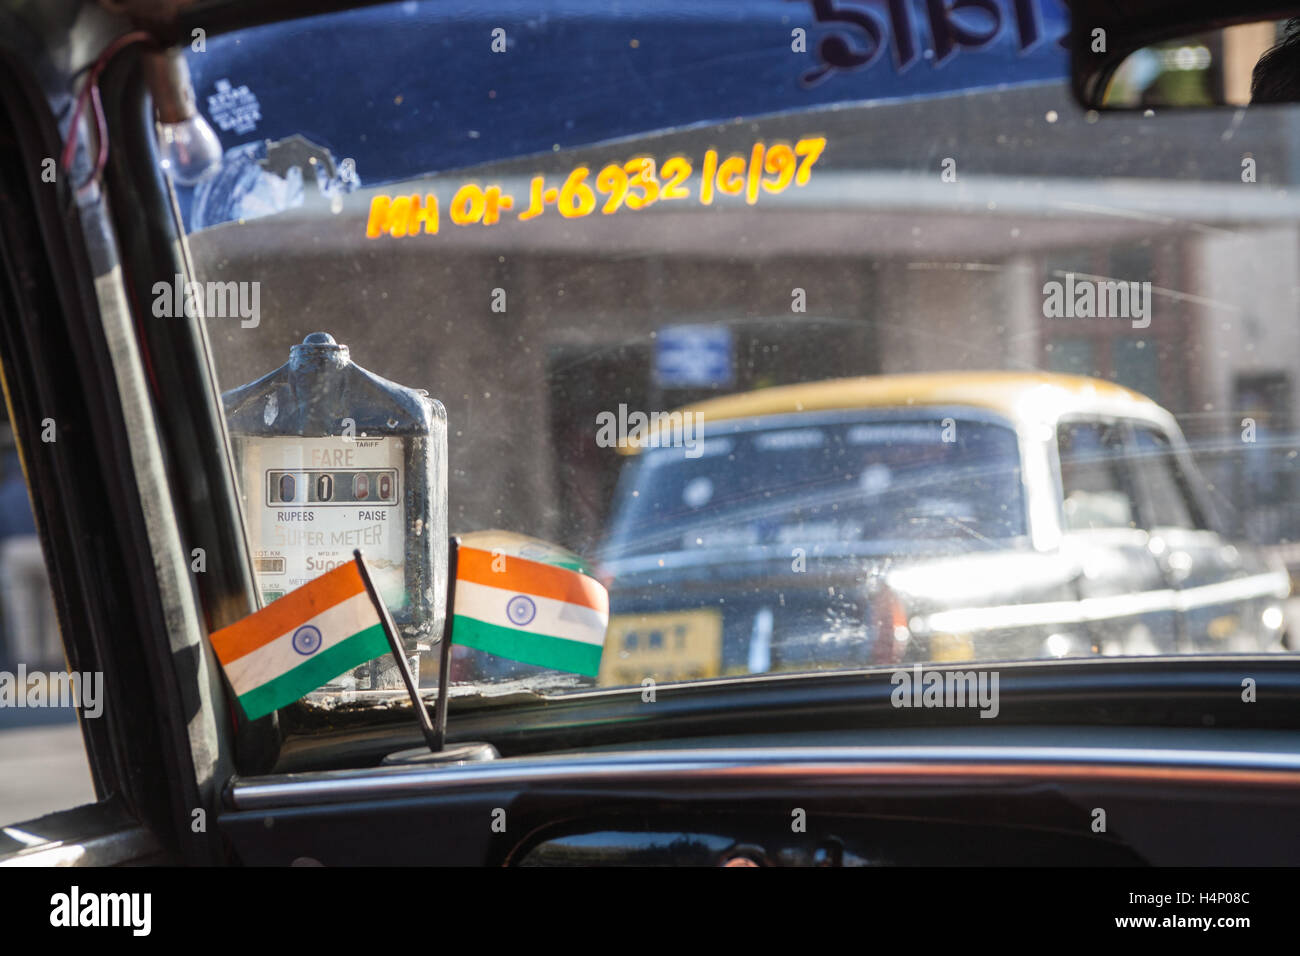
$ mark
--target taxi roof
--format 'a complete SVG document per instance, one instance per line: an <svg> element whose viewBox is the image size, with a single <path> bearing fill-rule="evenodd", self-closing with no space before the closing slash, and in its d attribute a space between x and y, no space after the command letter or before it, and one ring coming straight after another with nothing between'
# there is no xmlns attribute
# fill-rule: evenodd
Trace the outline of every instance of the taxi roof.
<svg viewBox="0 0 1300 956"><path fill-rule="evenodd" d="M1149 397L1114 383L1089 377L1047 372L983 371L958 371L856 377L772 387L700 401L675 411L698 413L706 423L775 415L866 408L969 406L998 413L1015 425L1055 424L1063 418L1088 415L1145 419L1176 431L1172 416ZM632 444L623 450L634 454L640 449ZM659 430L652 427L646 437Z"/></svg>

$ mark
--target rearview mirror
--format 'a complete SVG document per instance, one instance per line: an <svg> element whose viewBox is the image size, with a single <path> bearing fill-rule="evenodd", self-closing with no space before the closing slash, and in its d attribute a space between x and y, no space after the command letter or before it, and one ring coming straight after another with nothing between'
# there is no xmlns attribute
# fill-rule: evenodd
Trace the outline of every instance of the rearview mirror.
<svg viewBox="0 0 1300 956"><path fill-rule="evenodd" d="M1123 29L1096 28L1075 33L1072 67L1075 94L1088 109L1109 110L1229 107L1300 101L1300 17L1261 19L1218 26L1185 22L1179 32L1148 40L1150 29L1126 36Z"/></svg>

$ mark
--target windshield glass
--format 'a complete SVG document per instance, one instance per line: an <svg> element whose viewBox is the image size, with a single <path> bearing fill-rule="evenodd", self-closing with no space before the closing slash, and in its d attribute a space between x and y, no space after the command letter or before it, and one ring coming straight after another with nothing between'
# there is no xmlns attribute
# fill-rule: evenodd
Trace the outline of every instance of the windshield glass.
<svg viewBox="0 0 1300 956"><path fill-rule="evenodd" d="M615 497L607 557L676 555L682 552L777 547L783 556L790 545L868 554L991 546L1026 533L1017 439L1009 427L948 420L953 441L943 442L943 419L824 422L789 420L742 429L701 442L697 458L671 448L650 449L624 468L624 480Z"/></svg>
<svg viewBox="0 0 1300 956"><path fill-rule="evenodd" d="M457 646L452 676L465 695L522 687L547 694L597 686L920 661L1085 658L1111 654L1258 653L1289 650L1287 562L1296 555L1296 386L1300 127L1291 108L1103 114L1082 111L1069 95L1066 10L1054 0L978 3L660 2L396 3L213 37L187 55L200 105L225 154L216 174L177 191L220 387L230 394L282 366L309 334L328 333L367 372L434 398L446 409L447 531L522 534L562 549L609 590L610 618L598 676L570 675ZM381 574L400 563L418 435L359 450L356 461L314 444L292 463L241 436L279 436L325 398L304 387L279 403L226 400L259 589L269 602L367 546ZM392 392L349 384L326 395L359 408L314 428L376 440ZM379 582L396 613L428 603L397 575ZM426 686L436 678L428 634L412 644ZM391 685L359 672L345 690ZM647 424L674 411L686 417L656 432Z"/></svg>

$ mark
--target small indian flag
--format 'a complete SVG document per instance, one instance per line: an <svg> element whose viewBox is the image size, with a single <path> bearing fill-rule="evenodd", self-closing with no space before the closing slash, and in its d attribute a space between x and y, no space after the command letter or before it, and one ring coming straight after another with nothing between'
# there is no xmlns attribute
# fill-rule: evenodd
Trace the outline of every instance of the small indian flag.
<svg viewBox="0 0 1300 956"><path fill-rule="evenodd" d="M529 664L592 676L598 675L609 614L608 593L600 583L578 570L582 565L577 557L549 546L529 546L530 539L511 535L513 546L495 546L487 534L466 536L457 551L452 634L454 643ZM483 548L465 543L472 538Z"/></svg>
<svg viewBox="0 0 1300 956"><path fill-rule="evenodd" d="M380 615L363 579L357 561L348 561L251 615L211 635L212 646L246 715L252 721L291 703L352 668L391 651Z"/></svg>

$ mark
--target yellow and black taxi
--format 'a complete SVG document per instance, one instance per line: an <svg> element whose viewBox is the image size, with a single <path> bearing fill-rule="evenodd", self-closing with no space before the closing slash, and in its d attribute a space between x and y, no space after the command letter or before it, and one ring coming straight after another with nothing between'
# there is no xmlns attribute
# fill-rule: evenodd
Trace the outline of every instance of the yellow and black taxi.
<svg viewBox="0 0 1300 956"><path fill-rule="evenodd" d="M1102 380L1042 372L961 372L877 376L777 387L708 400L651 422L620 449L628 456L602 557L613 609L601 682L613 683L924 661L995 660L1282 649L1288 576L1252 547L1230 541L1218 531L1212 490L1198 474L1174 417L1142 394Z"/></svg>

